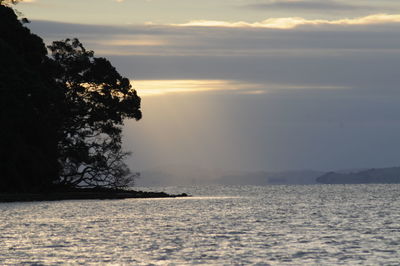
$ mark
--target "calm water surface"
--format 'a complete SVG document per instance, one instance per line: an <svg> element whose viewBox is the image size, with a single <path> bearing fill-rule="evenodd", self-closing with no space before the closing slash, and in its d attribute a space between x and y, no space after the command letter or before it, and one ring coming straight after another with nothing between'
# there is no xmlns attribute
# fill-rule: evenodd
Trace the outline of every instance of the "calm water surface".
<svg viewBox="0 0 400 266"><path fill-rule="evenodd" d="M189 264L225 265L236 264L279 265L400 265L400 185L320 185L314 186L282 186L260 187L249 186L227 187L223 186L205 187L173 187L153 189L171 192L186 192L192 194L192 198L164 199L145 199L73 201L22 203L0 203L0 265L31 264L41 265L70 264L184 265Z"/></svg>

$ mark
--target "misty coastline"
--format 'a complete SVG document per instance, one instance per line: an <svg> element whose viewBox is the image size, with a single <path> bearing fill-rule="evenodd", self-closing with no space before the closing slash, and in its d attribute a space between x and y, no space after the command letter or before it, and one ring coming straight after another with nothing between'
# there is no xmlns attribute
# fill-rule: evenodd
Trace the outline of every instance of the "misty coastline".
<svg viewBox="0 0 400 266"><path fill-rule="evenodd" d="M140 187L175 186L200 185L249 185L258 186L281 185L306 185L329 184L375 184L400 183L400 167L377 168L354 170L345 170L327 171L305 170L277 171L230 171L210 169L198 167L191 165L166 165L155 168L142 171L141 177L136 180L136 184Z"/></svg>

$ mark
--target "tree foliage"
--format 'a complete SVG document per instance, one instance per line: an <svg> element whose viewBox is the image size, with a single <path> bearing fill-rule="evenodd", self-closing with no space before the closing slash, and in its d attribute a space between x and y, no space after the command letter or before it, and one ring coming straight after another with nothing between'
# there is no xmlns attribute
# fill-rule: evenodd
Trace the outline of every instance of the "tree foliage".
<svg viewBox="0 0 400 266"><path fill-rule="evenodd" d="M16 4L22 1L18 0L0 0L0 5L5 5Z"/></svg>
<svg viewBox="0 0 400 266"><path fill-rule="evenodd" d="M59 94L57 90L51 87L51 79L47 76L46 69L48 60L46 56L47 53L43 41L39 37L33 34L19 22L13 10L0 4L0 16L1 20L0 27L0 92L0 160L1 175L0 190L18 190L22 191L47 189L52 182L56 180L59 169L57 158L58 133L56 102Z"/></svg>
<svg viewBox="0 0 400 266"><path fill-rule="evenodd" d="M121 151L121 126L125 118L133 118L137 120L141 119L140 99L132 88L128 79L121 76L107 59L94 57L93 51L87 51L77 39L54 42L49 48L56 67L54 75L57 82L64 90L65 97L62 133L63 137L60 143L60 161L62 165L61 182L75 185L98 186L119 186L129 180L129 169L122 163L128 153Z"/></svg>
<svg viewBox="0 0 400 266"><path fill-rule="evenodd" d="M28 191L47 190L55 185L120 187L126 185L134 177L124 163L124 159L129 153L123 151L121 145L122 126L125 119L133 118L137 120L141 119L140 99L127 78L122 77L107 59L95 57L93 51L87 51L77 39L58 41L49 46L50 56L47 56L47 50L41 38L31 33L18 19L14 11L5 5L5 1L0 1L0 126L0 160L1 174L0 191Z"/></svg>

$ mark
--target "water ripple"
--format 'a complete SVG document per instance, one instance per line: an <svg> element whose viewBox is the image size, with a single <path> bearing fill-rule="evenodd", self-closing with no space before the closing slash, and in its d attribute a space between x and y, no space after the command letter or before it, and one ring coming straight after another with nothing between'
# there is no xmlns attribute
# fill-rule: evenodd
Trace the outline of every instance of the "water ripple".
<svg viewBox="0 0 400 266"><path fill-rule="evenodd" d="M169 265L204 264L218 265L241 264L266 265L352 265L356 264L377 265L397 265L400 260L398 249L400 242L400 185L357 185L335 186L324 186L216 187L159 188L172 193L185 191L195 197L180 199L136 199L101 201L74 201L0 204L0 242L0 265L104 264Z"/></svg>

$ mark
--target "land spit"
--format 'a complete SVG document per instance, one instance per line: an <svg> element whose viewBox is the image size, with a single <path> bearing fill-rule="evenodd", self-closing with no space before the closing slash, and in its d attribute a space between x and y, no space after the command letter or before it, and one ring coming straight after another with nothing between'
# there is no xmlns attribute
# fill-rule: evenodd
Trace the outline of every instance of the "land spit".
<svg viewBox="0 0 400 266"><path fill-rule="evenodd" d="M118 199L141 198L167 198L184 197L188 197L187 193L177 194L168 194L164 192L153 192L139 191L118 189L96 188L83 188L79 189L73 189L65 191L60 191L41 193L0 193L0 202L10 202L43 201L75 200L95 200Z"/></svg>

